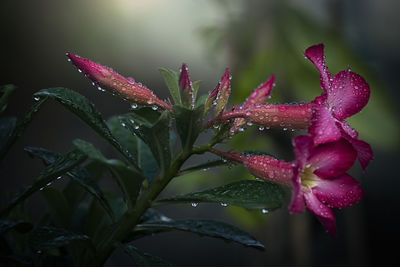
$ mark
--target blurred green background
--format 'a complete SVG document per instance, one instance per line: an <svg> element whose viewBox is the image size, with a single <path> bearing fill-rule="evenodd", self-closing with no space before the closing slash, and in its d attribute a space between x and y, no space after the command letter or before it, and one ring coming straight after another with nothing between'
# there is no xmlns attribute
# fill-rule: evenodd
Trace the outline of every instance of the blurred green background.
<svg viewBox="0 0 400 267"><path fill-rule="evenodd" d="M267 215L231 207L201 204L196 208L183 205L161 207L161 211L172 217L181 218L194 217L224 220L245 228L265 244L266 250L261 252L216 240L178 232L163 234L138 241L136 245L142 250L161 257L178 266L373 266L388 261L395 256L396 249L388 244L399 237L399 182L396 165L399 160L398 87L400 79L396 68L400 59L398 35L400 2L393 0L320 0L268 0L205 0L201 1L185 0L123 0L19 1L3 0L0 4L0 84L13 83L19 88L12 98L7 113L21 116L28 108L32 100L32 93L43 88L61 86L73 89L88 97L106 117L128 111L128 104L108 94L99 92L66 61L65 53L69 51L113 68L124 76L130 76L144 83L163 99L168 98L168 91L158 71L159 66L178 70L182 62L187 63L192 80L202 80L200 95L213 89L226 67L230 67L233 76L231 104L241 103L253 89L272 74L276 75L276 83L270 103L309 101L320 94L319 75L310 62L304 59L303 52L311 44L324 43L329 70L334 74L350 66L353 71L362 75L371 86L371 98L366 108L348 121L359 131L360 137L371 144L375 154L375 159L364 174L357 165L350 173L362 182L365 197L357 205L337 212L338 238L331 238L310 214L289 215L286 207ZM54 102L45 106L3 163L0 174L1 194L30 182L42 168L40 162L32 160L21 150L25 146L39 146L64 153L72 147L71 142L76 137L90 140L100 146L106 155L112 156L112 150L71 114ZM293 158L290 141L291 137L299 133L270 130L259 131L255 125L233 138L226 147L269 151L286 161ZM235 168L201 172L176 178L167 189L167 193L185 192L222 184L230 180L250 178L243 168ZM106 266L130 266L129 258L117 251ZM30 200L33 213L41 211L41 198L36 196Z"/></svg>

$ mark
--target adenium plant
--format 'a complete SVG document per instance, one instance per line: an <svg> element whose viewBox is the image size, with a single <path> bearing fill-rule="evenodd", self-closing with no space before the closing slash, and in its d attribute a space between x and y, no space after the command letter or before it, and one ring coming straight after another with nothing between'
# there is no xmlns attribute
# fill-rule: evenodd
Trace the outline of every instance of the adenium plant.
<svg viewBox="0 0 400 267"><path fill-rule="evenodd" d="M291 104L269 104L268 100L274 85L273 75L254 90L242 104L229 107L228 102L231 90L231 78L228 68L214 89L204 96L197 97L199 82L191 82L185 63L178 72L166 69L159 69L170 91L172 100L162 100L144 85L117 73L112 69L68 52L66 58L100 90L109 92L130 102L129 113L113 116L105 122L100 113L88 99L74 91L64 88L51 88L35 92L33 106L23 118L3 117L0 121L1 130L0 159L2 159L43 104L53 98L76 115L112 146L121 157L109 160L90 142L79 139L73 140L73 149L64 155L41 148L26 147L25 151L30 155L41 159L46 166L33 183L16 193L1 210L0 231L5 249L0 259L6 262L45 264L73 264L77 266L102 266L116 248L120 247L133 258L138 266L170 266L160 258L140 251L134 244L137 239L164 231L179 230L220 238L247 246L262 249L263 245L249 234L231 225L217 221L196 219L176 220L167 217L156 210L154 206L186 202L196 206L200 201L234 205L249 209L257 209L265 213L283 206L286 192L291 191L290 213L303 212L305 207L316 217L331 235L336 235L335 219L331 208L344 208L354 204L362 198L360 183L346 173L358 159L364 171L373 156L370 145L358 138L358 133L348 125L345 119L357 113L367 104L370 93L369 86L361 76L347 69L332 77L325 64L322 43L306 49L305 55L319 71L322 93L309 103ZM216 146L253 124L263 128L302 129L306 131L292 139L294 160L289 162L261 153L256 155L245 152L222 151ZM241 164L257 179L240 181L201 191L161 198L160 194L173 178L183 174L227 164ZM50 207L38 223L28 222L24 205L31 195L39 192ZM97 184L104 172L109 172L120 188L121 195L109 192ZM216 159L186 168L181 167L194 154L215 153ZM4 110L9 96L14 87L5 85L2 90L0 111ZM214 133L206 144L197 144L198 135L210 130ZM51 185L64 176L70 180L61 191ZM15 232L23 233L24 240L15 239Z"/></svg>

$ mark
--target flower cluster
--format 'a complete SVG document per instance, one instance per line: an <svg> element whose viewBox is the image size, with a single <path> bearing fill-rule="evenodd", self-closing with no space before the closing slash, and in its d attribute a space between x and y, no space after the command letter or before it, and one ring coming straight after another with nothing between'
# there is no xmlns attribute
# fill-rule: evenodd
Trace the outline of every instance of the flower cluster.
<svg viewBox="0 0 400 267"><path fill-rule="evenodd" d="M369 86L361 76L347 69L340 72L332 78L328 71L324 59L324 45L320 44L309 47L304 54L314 65L320 73L320 81L322 94L309 103L294 105L282 105L266 104L255 102L249 105L248 101L218 116L212 123L221 122L241 120L267 127L307 129L308 134L295 137L293 143L295 158L294 162L287 162L264 155L255 155L251 156L215 150L213 152L234 163L239 163L244 165L250 173L259 178L283 185L292 187L292 200L289 208L291 212L303 212L305 206L317 217L330 234L336 235L335 219L330 208L342 208L352 205L362 198L362 192L358 182L345 172L353 166L356 158L364 170L372 159L373 155L370 145L358 138L358 133L348 125L345 119L357 113L367 104L370 94Z"/></svg>
<svg viewBox="0 0 400 267"><path fill-rule="evenodd" d="M369 144L359 139L357 132L348 125L345 119L359 112L367 104L370 94L369 86L362 77L349 69L341 71L333 77L328 71L324 59L324 46L320 44L309 47L304 54L314 65L320 74L320 83L322 94L309 103L291 104L271 104L267 103L274 85L274 76L270 77L252 92L242 104L227 108L228 99L231 91L230 74L228 68L215 88L208 94L203 103L196 103L196 92L187 72L187 67L183 63L179 76L176 76L176 86L179 95L177 103L189 109L193 109L200 104L204 107L204 116L213 111L211 119L203 125L203 130L215 126L219 131L225 131L231 136L240 131L245 124L255 124L261 127L276 127L286 129L306 129L308 134L295 137L293 141L295 160L290 163L264 155L248 155L211 149L212 152L236 164L243 164L251 174L259 178L287 186L292 188L292 200L289 208L291 212L303 212L305 206L316 216L330 234L336 235L335 219L330 208L342 208L352 205L362 198L362 192L358 182L346 173L358 159L364 171L374 155ZM130 78L125 78L109 68L67 52L67 57L97 86L119 95L131 102L142 105L154 105L173 114L172 105L167 101L160 100L146 87ZM227 136L222 134L222 139Z"/></svg>

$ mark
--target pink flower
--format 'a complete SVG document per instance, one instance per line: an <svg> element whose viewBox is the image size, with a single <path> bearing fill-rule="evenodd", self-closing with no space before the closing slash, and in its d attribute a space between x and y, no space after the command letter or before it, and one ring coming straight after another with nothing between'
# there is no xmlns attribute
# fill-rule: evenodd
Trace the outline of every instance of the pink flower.
<svg viewBox="0 0 400 267"><path fill-rule="evenodd" d="M292 162L286 162L266 155L244 156L237 153L225 152L214 150L212 152L225 158L233 163L240 163L244 165L252 175L261 179L293 188L292 199L290 206L290 212L303 212L304 208L304 204L319 220L331 235L336 235L335 218L330 208L343 208L352 205L362 198L362 193L358 182L345 172L353 165L356 158L356 153L350 143L343 138L334 142L319 145L314 148L312 137L310 136L301 135L296 137L293 142L296 159Z"/></svg>
<svg viewBox="0 0 400 267"><path fill-rule="evenodd" d="M308 131L313 137L314 145L326 143L338 140L343 137L351 143L356 151L358 159L364 170L373 157L373 153L369 144L363 141L358 138L358 133L343 120L357 113L367 104L370 94L370 88L363 78L349 69L340 72L332 78L326 67L324 59L323 43L309 47L305 52L305 55L314 65L320 73L320 85L324 92L311 103L313 111L313 113Z"/></svg>
<svg viewBox="0 0 400 267"><path fill-rule="evenodd" d="M152 104L172 112L172 108L170 104L166 103L158 98L154 93L140 83L136 83L133 78L126 78L115 72L110 68L104 66L68 52L66 55L78 69L81 72L87 77L101 90L104 88L110 91L111 93L116 94L129 101L138 104L148 105Z"/></svg>
<svg viewBox="0 0 400 267"><path fill-rule="evenodd" d="M345 172L353 165L356 158L356 153L352 146L349 142L342 138L334 142L322 144L315 147L313 145L313 140L311 136L301 135L294 138L293 142L296 159L293 163L293 174L292 178L293 192L290 207L290 212L303 212L304 204L314 214L332 236L336 234L335 219L333 214L330 208L344 208L352 205L362 198L362 192L358 182Z"/></svg>

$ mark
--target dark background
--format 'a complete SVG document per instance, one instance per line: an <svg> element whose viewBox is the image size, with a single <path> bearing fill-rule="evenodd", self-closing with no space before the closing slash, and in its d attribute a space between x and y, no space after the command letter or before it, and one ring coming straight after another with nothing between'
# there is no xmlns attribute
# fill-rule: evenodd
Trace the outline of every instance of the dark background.
<svg viewBox="0 0 400 267"><path fill-rule="evenodd" d="M217 240L179 232L173 232L139 240L135 245L142 250L161 257L178 266L366 266L385 265L398 254L399 223L400 185L398 172L399 130L398 120L399 82L398 70L400 37L398 33L400 3L395 0L258 1L254 0L218 1L164 1L160 0L134 1L125 0L105 1L76 0L72 1L13 1L3 0L0 4L0 84L14 83L19 88L11 100L5 115L22 116L32 103L32 94L43 88L63 86L77 91L92 100L105 117L128 111L128 104L106 93L99 92L66 60L65 53L70 51L115 69L122 74L143 82L163 99L168 97L168 91L158 72L159 67L178 69L183 61L188 64L192 80L202 80L200 94L206 93L213 88L227 65L231 68L233 78L231 104L242 102L252 89L267 78L271 73L275 73L277 86L274 90L272 102L308 101L320 93L318 74L302 55L306 47L318 43L324 43L329 71L336 73L350 65L353 71L361 74L371 85L371 99L367 107L349 122L359 131L361 138L371 143L376 157L364 174L357 165L350 173L361 181L364 192L364 199L355 206L337 212L338 238L331 238L310 214L289 215L285 207L266 216L232 207L224 208L215 205L201 204L195 209L187 205L170 206L159 208L169 216L176 218L196 217L220 219L240 226L252 233L265 244L266 250L262 252ZM101 148L105 156L113 156L111 149L72 114L53 101L45 106L0 166L0 187L2 199L9 192L29 183L43 168L39 161L30 159L22 150L24 146L38 146L64 153L72 147L71 141L76 138L89 140ZM291 160L290 138L293 134L276 131L260 132L253 127L230 142L237 149L255 148L270 151L287 160ZM240 167L232 171L225 169L206 174L200 173L177 179L168 187L167 192L185 192L223 183L230 177L242 178L248 176ZM109 261L106 266L130 266L130 259L118 250ZM41 197L35 195L30 200L33 215L43 212Z"/></svg>

